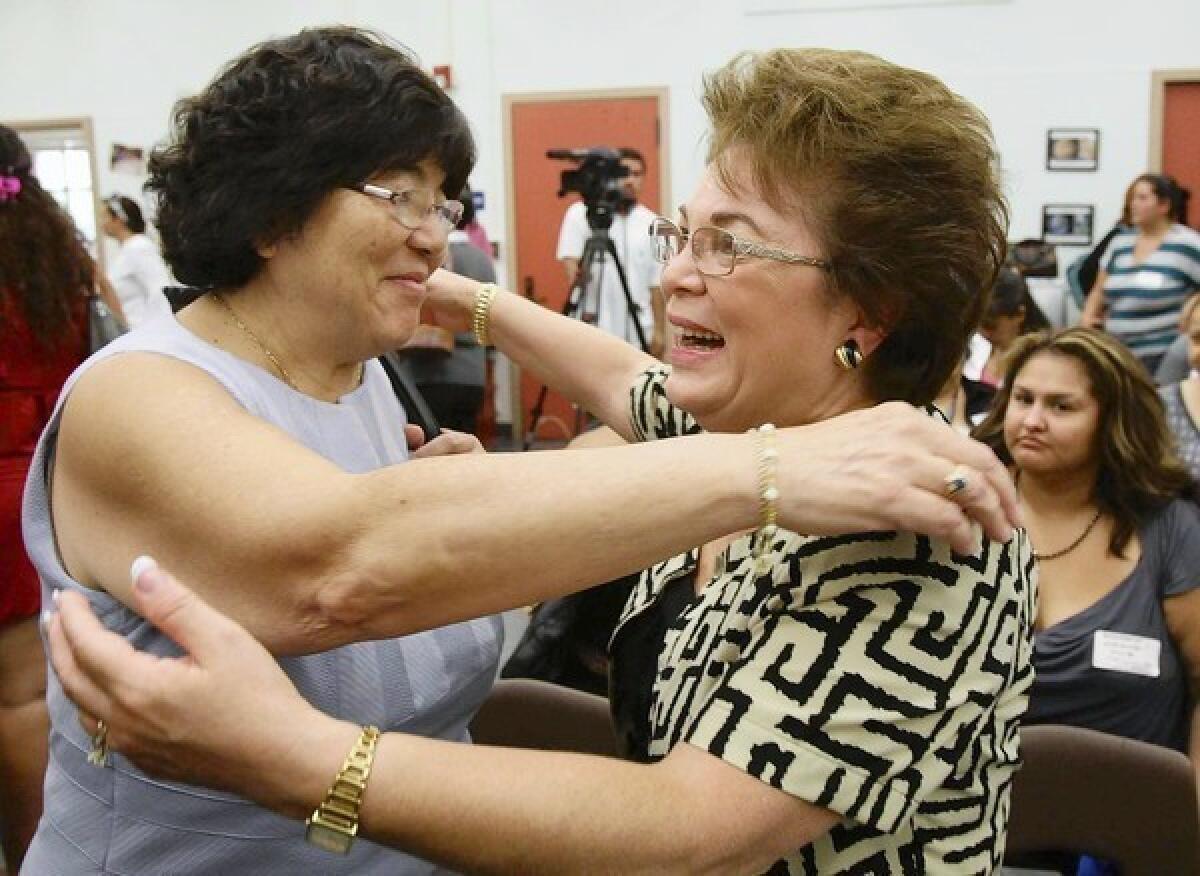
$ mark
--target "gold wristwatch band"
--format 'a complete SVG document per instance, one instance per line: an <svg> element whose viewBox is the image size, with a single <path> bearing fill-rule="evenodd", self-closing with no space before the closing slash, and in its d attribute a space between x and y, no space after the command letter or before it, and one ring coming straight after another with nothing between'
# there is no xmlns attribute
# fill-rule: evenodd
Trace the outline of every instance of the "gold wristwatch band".
<svg viewBox="0 0 1200 876"><path fill-rule="evenodd" d="M324 800L307 820L306 838L309 843L332 853L347 854L352 845L358 829L359 812L367 781L370 775L380 731L375 726L365 726L334 780Z"/></svg>

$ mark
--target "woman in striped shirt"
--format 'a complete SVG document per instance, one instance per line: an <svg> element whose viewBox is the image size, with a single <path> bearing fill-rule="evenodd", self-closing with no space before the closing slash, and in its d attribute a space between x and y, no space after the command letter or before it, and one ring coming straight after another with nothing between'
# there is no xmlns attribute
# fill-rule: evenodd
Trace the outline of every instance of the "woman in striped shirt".
<svg viewBox="0 0 1200 876"><path fill-rule="evenodd" d="M1152 374L1177 333L1182 306L1189 296L1200 289L1200 234L1178 221L1182 216L1182 192L1169 176L1145 174L1135 179L1130 200L1133 229L1115 237L1104 258L1103 264L1086 302L1081 322L1086 326L1105 329L1127 345Z"/></svg>

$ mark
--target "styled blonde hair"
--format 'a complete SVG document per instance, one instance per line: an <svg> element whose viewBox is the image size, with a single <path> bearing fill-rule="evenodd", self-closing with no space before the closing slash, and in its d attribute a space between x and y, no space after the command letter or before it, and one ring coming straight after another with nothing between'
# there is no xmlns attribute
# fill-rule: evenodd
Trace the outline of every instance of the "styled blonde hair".
<svg viewBox="0 0 1200 876"><path fill-rule="evenodd" d="M760 54L743 53L706 78L703 100L712 128L709 157L725 187L737 188L728 163L734 155L748 155L755 192L781 213L798 212L814 229L832 266L830 292L851 297L872 323L889 331L885 341L863 364L868 389L877 400L900 399L915 403L931 402L965 352L966 342L980 320L1005 253L1008 212L998 181L996 150L988 122L976 108L928 74L898 66L866 53L817 49L780 49Z"/></svg>

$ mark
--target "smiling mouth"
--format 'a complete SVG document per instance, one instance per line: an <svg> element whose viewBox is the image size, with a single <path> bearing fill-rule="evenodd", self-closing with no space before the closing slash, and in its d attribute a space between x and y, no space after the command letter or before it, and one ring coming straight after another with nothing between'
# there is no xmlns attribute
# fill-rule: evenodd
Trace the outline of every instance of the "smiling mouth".
<svg viewBox="0 0 1200 876"><path fill-rule="evenodd" d="M685 349L711 350L720 349L725 346L725 339L720 334L697 328L678 328L676 336L676 346Z"/></svg>

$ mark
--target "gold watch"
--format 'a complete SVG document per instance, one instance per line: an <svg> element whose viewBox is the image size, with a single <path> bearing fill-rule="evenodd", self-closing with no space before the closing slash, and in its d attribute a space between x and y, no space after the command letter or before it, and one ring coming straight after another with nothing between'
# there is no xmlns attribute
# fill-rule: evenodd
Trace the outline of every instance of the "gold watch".
<svg viewBox="0 0 1200 876"><path fill-rule="evenodd" d="M375 726L365 726L343 764L323 801L307 820L306 841L328 852L346 854L353 844L358 829L359 811L372 766L380 731Z"/></svg>

